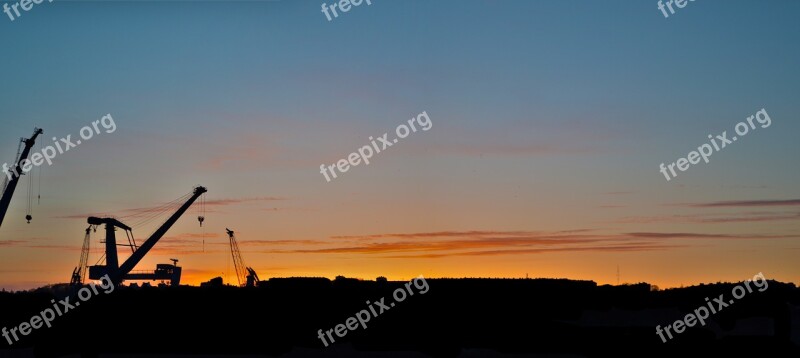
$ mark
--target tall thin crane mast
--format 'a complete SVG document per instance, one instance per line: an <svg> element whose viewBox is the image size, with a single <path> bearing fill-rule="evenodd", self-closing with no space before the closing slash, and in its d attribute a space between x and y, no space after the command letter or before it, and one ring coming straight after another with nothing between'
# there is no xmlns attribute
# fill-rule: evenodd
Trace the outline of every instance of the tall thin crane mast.
<svg viewBox="0 0 800 358"><path fill-rule="evenodd" d="M233 231L226 228L227 233L229 237L231 252L233 259L238 283L240 287L254 287L259 281L257 273L251 268L246 266L242 257Z"/></svg>
<svg viewBox="0 0 800 358"><path fill-rule="evenodd" d="M90 235L92 226L90 225L86 230L85 236L82 248L81 250L81 254L78 266L74 270L71 279L70 284L71 286L82 285L85 280L86 272L87 270L88 258L90 247Z"/></svg>
<svg viewBox="0 0 800 358"><path fill-rule="evenodd" d="M226 228L227 233L229 237L230 247L237 279L240 287L246 284L246 271L244 263L233 231Z"/></svg>
<svg viewBox="0 0 800 358"><path fill-rule="evenodd" d="M10 176L5 189L0 200L0 226L1 226L5 215L10 205L11 199L19 181L23 173L21 163L27 159L32 147L35 145L35 141L38 136L43 133L43 130L39 128L35 128L33 135L28 139L24 139L20 140L24 143L24 148L21 154L12 168L10 169L8 174L2 172L2 175Z"/></svg>

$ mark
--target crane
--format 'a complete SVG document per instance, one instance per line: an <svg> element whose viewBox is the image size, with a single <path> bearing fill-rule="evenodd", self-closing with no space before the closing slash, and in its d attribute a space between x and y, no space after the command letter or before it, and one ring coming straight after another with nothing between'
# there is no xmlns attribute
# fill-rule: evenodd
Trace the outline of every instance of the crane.
<svg viewBox="0 0 800 358"><path fill-rule="evenodd" d="M242 287L253 287L260 281L256 272L252 268L245 265L240 252L235 236L234 231L226 228L230 243L232 255L238 283Z"/></svg>
<svg viewBox="0 0 800 358"><path fill-rule="evenodd" d="M3 189L2 197L0 197L0 226L1 226L5 215L9 207L13 195L22 174L24 174L21 163L27 159L31 149L35 144L36 138L44 131L40 128L35 128L32 136L28 139L21 138L21 143L24 144L24 148L11 169L2 174L7 175L7 181ZM29 213L26 217L29 223L32 218ZM3 170L6 170L5 165Z"/></svg>
<svg viewBox="0 0 800 358"><path fill-rule="evenodd" d="M177 266L177 260L173 260L173 264L158 264L155 271L141 272L132 272L133 269L199 197L208 191L205 187L197 186L186 202L171 216L140 246L136 246L135 241L131 244L132 254L123 263L119 264L115 231L117 227L131 233L129 241L132 237L132 229L116 219L91 217L86 221L93 226L105 225L106 229L105 249L106 265L89 266L89 278L97 281L107 274L113 284L117 285L125 280L170 280L172 286L180 285L181 268Z"/></svg>
<svg viewBox="0 0 800 358"><path fill-rule="evenodd" d="M86 229L86 236L83 237L83 245L81 248L81 258L78 262L78 266L72 271L72 277L69 282L70 286L81 286L86 279L86 266L89 260L89 246L91 242L91 238L90 234L92 231L92 226L90 225Z"/></svg>
<svg viewBox="0 0 800 358"><path fill-rule="evenodd" d="M84 231L86 231L83 244L81 251L81 255L78 266L74 269L71 277L70 286L78 286L82 285L85 280L86 272L87 268L88 258L90 247L90 235L92 227L91 225Z"/></svg>

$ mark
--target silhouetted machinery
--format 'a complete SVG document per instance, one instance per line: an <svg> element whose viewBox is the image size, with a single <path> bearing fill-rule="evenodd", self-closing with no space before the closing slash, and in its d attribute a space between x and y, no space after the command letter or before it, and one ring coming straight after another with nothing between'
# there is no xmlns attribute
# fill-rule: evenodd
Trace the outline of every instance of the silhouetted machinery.
<svg viewBox="0 0 800 358"><path fill-rule="evenodd" d="M90 245L92 226L91 225L84 231L86 231L81 251L81 256L79 261L79 265L73 270L72 276L70 282L70 286L82 285L85 279L87 268Z"/></svg>
<svg viewBox="0 0 800 358"><path fill-rule="evenodd" d="M226 228L230 243L231 250L238 283L242 287L253 287L257 285L259 281L260 281L256 272L252 268L245 265L243 260L233 231Z"/></svg>
<svg viewBox="0 0 800 358"><path fill-rule="evenodd" d="M137 245L131 228L114 218L107 218L89 217L87 221L90 226L86 231L86 235L79 265L73 272L71 284L81 284L85 276L86 257L88 257L90 229L105 225L105 265L88 266L89 278L97 281L107 274L113 283L117 285L125 280L154 280L169 281L172 286L180 285L181 267L177 266L178 259L171 259L172 264L158 264L154 271L133 271L133 269L199 197L208 191L203 187L196 187L187 201L140 246ZM117 246L130 246L132 253L120 266L117 252ZM118 245L115 233L117 228L124 230L129 241L129 245Z"/></svg>
<svg viewBox="0 0 800 358"><path fill-rule="evenodd" d="M12 167L13 168L2 168L9 174L3 173L0 175L6 178L5 183L3 186L2 197L0 197L0 225L1 227L5 215L9 207L12 197L21 177L24 173L22 169L21 162L27 159L32 147L35 145L35 141L38 136L43 133L43 130L39 128L35 128L33 135L28 139L22 138L20 144L25 146L20 152L18 149L17 157ZM29 223L32 218L30 212L30 204L29 206L29 210L26 215L26 219Z"/></svg>

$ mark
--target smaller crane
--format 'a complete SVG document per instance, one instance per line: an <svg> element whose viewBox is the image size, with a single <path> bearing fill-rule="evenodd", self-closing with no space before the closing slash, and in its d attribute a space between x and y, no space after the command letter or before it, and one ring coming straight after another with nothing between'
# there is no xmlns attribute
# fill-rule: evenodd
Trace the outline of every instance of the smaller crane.
<svg viewBox="0 0 800 358"><path fill-rule="evenodd" d="M252 268L245 265L243 260L233 231L226 228L230 243L232 255L238 283L240 287L254 287L260 281L256 272Z"/></svg>
<svg viewBox="0 0 800 358"><path fill-rule="evenodd" d="M92 224L85 230L86 232L82 248L81 253L79 264L74 270L71 277L70 286L78 286L82 285L85 280L86 273L87 269L88 259L90 247L90 235L92 228Z"/></svg>

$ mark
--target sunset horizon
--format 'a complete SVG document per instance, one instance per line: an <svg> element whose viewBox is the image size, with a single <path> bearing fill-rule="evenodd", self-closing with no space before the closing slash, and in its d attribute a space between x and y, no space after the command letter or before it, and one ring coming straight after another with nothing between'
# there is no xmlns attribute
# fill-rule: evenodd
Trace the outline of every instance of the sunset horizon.
<svg viewBox="0 0 800 358"><path fill-rule="evenodd" d="M432 357L670 357L686 355L800 357L800 139L800 0L554 0L314 0L4 0L0 8L0 119L0 356L81 357L137 356Z"/></svg>

